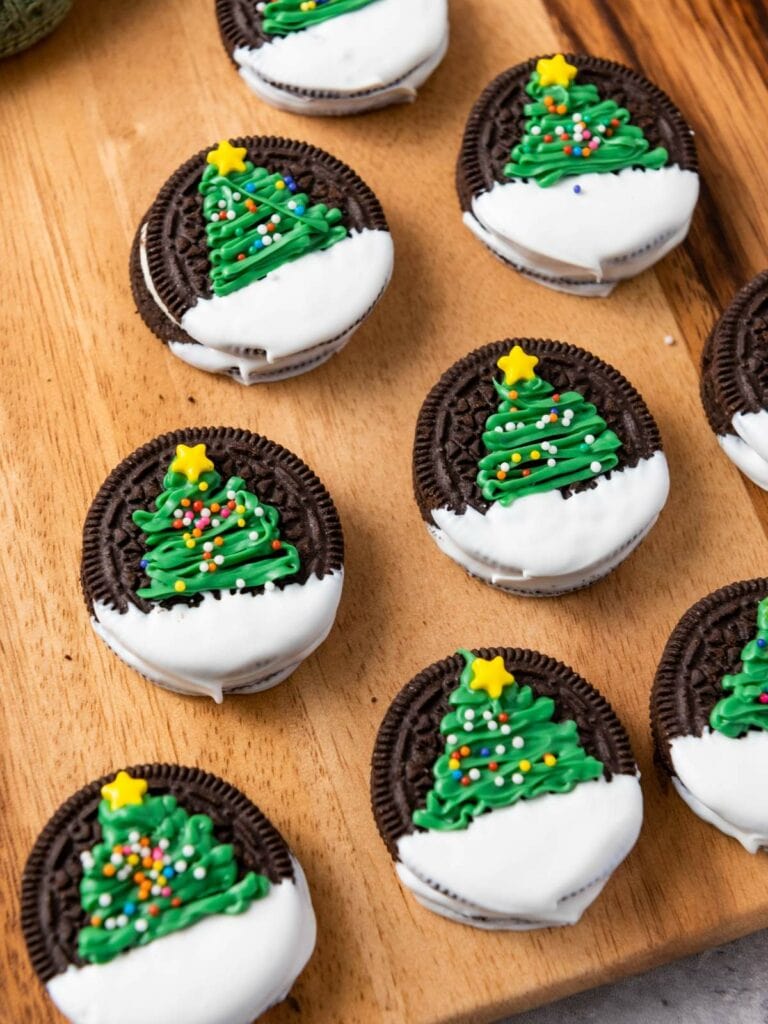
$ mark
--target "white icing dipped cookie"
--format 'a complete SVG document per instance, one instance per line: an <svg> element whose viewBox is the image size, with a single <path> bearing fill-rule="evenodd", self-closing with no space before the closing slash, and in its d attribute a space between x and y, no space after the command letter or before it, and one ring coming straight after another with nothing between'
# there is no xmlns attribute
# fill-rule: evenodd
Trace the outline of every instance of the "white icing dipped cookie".
<svg viewBox="0 0 768 1024"><path fill-rule="evenodd" d="M327 0L310 6L297 0L273 0L255 4L249 0L217 0L216 11L223 43L243 79L256 95L278 109L308 115L346 115L416 100L417 91L442 61L448 46L448 0Z"/></svg>
<svg viewBox="0 0 768 1024"><path fill-rule="evenodd" d="M497 648L463 651L422 671L397 695L382 723L372 758L372 803L379 830L394 860L398 878L424 907L456 922L490 930L522 930L575 923L603 889L613 871L632 849L642 825L642 797L637 770L625 731L608 704L592 687L565 665L531 650Z"/></svg>
<svg viewBox="0 0 768 1024"><path fill-rule="evenodd" d="M457 183L465 225L498 257L538 282L560 291L596 296L607 296L618 282L649 268L686 237L699 191L696 153L691 131L668 97L637 73L618 64L589 56L559 55L532 59L503 73L486 88L470 114L458 162Z"/></svg>
<svg viewBox="0 0 768 1024"><path fill-rule="evenodd" d="M711 426L723 451L746 476L761 488L768 490L768 340L768 271L763 271L741 289L712 330L703 351L701 370L701 395L704 408Z"/></svg>
<svg viewBox="0 0 768 1024"><path fill-rule="evenodd" d="M156 438L129 456L110 475L95 498L85 524L81 583L95 631L129 666L165 688L184 694L209 696L219 703L227 693L250 693L272 687L286 678L323 642L333 624L343 584L343 543L340 524L331 498L313 472L293 454L261 436L230 428L191 428Z"/></svg>
<svg viewBox="0 0 768 1024"><path fill-rule="evenodd" d="M731 584L698 601L681 619L669 638L656 675L651 700L651 721L659 762L670 776L678 794L698 816L740 842L749 853L768 848L768 798L764 784L768 769L768 580L760 578Z"/></svg>
<svg viewBox="0 0 768 1024"><path fill-rule="evenodd" d="M669 475L656 424L639 394L615 369L581 349L553 341L514 339L488 345L470 354L447 371L425 400L417 423L414 450L415 497L430 534L441 549L473 575L503 589L519 594L552 595L586 586L607 574L629 555L654 525L668 495Z"/></svg>
<svg viewBox="0 0 768 1024"><path fill-rule="evenodd" d="M167 181L139 226L133 243L130 272L135 303L145 323L177 358L199 369L230 376L243 385L282 379L318 367L343 347L374 308L389 283L393 267L393 245L384 214L374 194L350 168L323 151L301 142L276 138L252 137L228 141L194 156Z"/></svg>
<svg viewBox="0 0 768 1024"><path fill-rule="evenodd" d="M157 763L121 770L90 784L67 801L45 826L28 859L22 885L22 924L32 964L54 1003L71 1024L162 1024L177 1020L189 1024L248 1024L286 996L315 949L316 920L303 870L278 832L244 794L217 777L197 769Z"/></svg>

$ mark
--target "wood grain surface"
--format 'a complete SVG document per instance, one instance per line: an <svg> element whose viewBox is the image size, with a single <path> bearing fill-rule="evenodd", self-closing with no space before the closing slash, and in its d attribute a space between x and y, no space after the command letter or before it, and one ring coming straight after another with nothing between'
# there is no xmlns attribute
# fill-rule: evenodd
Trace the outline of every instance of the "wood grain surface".
<svg viewBox="0 0 768 1024"><path fill-rule="evenodd" d="M718 0L452 0L452 47L415 105L347 119L316 120L278 113L260 103L240 82L219 45L211 0L81 0L56 35L0 67L2 294L0 329L4 550L2 573L2 802L0 1020L28 1024L60 1020L29 968L19 928L17 895L23 862L38 831L65 796L113 766L157 759L204 766L244 789L284 832L306 868L320 924L317 951L286 1003L267 1014L268 1024L487 1021L768 925L767 865L695 818L654 774L647 722L648 691L663 644L676 620L698 597L733 579L768 574L768 497L745 481L721 454L698 403L696 367L706 332L735 289L768 262L768 138L761 127L768 70L765 4ZM388 700L417 670L460 645L530 645L567 662L606 693L627 724L642 768L648 818L637 847L578 927L530 933L485 934L431 916L401 891L369 810L368 767L374 736ZM214 703L178 697L151 686L118 661L92 633L78 587L81 523L91 498L112 466L157 433L192 424L225 424L260 431L293 449L315 468L335 497L346 532L348 577L337 626L326 644L285 684L269 693ZM643 546L609 578L583 593L544 601L509 597L467 577L430 542L411 496L410 451L414 421L427 389L453 360L478 344L512 335L555 337L587 347L621 369L644 394L661 427L673 477L669 506ZM223 136L279 133L317 143L349 163L375 188L387 212L396 244L395 280L378 310L342 355L302 378L247 390L184 366L147 332L133 308L127 277L128 250L137 221L168 174L192 153ZM689 241L659 266L601 301L554 294L515 274L491 258L461 225L452 172L464 121L479 91L497 72L534 54L572 47L631 63L672 94L697 132L704 190Z"/></svg>

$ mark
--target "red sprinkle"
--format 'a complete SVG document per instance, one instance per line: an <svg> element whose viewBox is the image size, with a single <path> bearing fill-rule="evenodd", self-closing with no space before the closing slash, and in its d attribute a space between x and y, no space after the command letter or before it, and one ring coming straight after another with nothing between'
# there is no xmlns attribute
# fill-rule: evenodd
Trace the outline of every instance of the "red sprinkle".
<svg viewBox="0 0 768 1024"><path fill-rule="evenodd" d="M504 712L503 712L499 714L498 718L499 722L503 723L507 722L509 717L508 713Z"/></svg>

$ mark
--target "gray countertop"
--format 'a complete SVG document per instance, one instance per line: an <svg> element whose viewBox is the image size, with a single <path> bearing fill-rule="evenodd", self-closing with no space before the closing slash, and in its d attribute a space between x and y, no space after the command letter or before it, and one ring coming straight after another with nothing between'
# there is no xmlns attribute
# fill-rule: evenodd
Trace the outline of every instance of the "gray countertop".
<svg viewBox="0 0 768 1024"><path fill-rule="evenodd" d="M662 967L643 975L587 992L511 1018L506 1024L768 1024L768 931L763 931L716 949Z"/></svg>

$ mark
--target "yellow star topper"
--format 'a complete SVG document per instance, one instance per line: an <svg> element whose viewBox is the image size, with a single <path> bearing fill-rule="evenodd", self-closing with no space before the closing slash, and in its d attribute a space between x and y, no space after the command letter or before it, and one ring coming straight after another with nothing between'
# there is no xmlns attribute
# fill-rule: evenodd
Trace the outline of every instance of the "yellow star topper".
<svg viewBox="0 0 768 1024"><path fill-rule="evenodd" d="M537 62L536 69L539 76L539 83L540 87L555 86L568 87L577 74L577 68L567 62L562 54L557 54L551 58L542 58Z"/></svg>
<svg viewBox="0 0 768 1024"><path fill-rule="evenodd" d="M502 656L498 656L491 660L476 658L472 664L473 677L469 684L470 689L474 691L485 690L491 699L499 699L505 686L516 683L514 676L507 671Z"/></svg>
<svg viewBox="0 0 768 1024"><path fill-rule="evenodd" d="M143 797L147 790L147 782L143 779L134 779L126 771L119 771L112 783L106 784L101 788L101 796L109 802L111 811L117 810L127 805L141 805Z"/></svg>
<svg viewBox="0 0 768 1024"><path fill-rule="evenodd" d="M202 473L214 470L214 463L206 456L206 446L202 443L191 447L181 444L177 446L176 456L171 463L170 472L184 474L190 483L196 483Z"/></svg>
<svg viewBox="0 0 768 1024"><path fill-rule="evenodd" d="M226 140L221 140L216 149L209 152L206 157L207 163L214 165L220 175L227 175L234 171L242 172L246 170L244 159L247 152L246 147L234 147Z"/></svg>
<svg viewBox="0 0 768 1024"><path fill-rule="evenodd" d="M505 374L505 383L510 386L520 380L529 380L535 378L534 368L539 362L537 357L527 355L519 345L515 345L507 356L503 356L498 360L497 365Z"/></svg>

